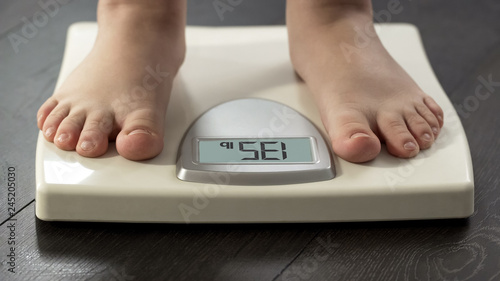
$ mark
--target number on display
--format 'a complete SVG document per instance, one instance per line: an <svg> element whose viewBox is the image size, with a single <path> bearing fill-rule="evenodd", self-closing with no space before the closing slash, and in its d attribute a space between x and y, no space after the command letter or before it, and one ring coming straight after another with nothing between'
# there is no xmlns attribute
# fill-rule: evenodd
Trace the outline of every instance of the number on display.
<svg viewBox="0 0 500 281"><path fill-rule="evenodd" d="M244 152L249 152L251 157L245 157L240 160L284 160L287 158L286 145L283 141L279 145L277 141L263 141L259 142L260 144L260 151L253 148L255 148L256 141L239 141L239 151ZM252 145L252 149L247 146ZM281 159L277 157L275 157L281 155Z"/></svg>

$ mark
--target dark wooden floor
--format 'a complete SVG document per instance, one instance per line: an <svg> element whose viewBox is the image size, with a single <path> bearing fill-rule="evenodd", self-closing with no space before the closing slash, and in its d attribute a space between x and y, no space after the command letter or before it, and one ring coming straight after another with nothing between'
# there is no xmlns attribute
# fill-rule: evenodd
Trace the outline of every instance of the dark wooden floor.
<svg viewBox="0 0 500 281"><path fill-rule="evenodd" d="M35 142L38 132L35 123L36 110L53 91L62 58L66 29L73 22L95 19L95 1L67 1L43 10L43 3L57 3L52 0L31 1L8 0L0 2L0 224L0 280L270 280L500 280L500 202L499 198L500 132L500 2L496 0L416 1L400 0L403 12L390 15L390 22L411 22L419 27L429 59L443 87L457 108L465 108L460 114L470 145L475 174L475 212L471 218L464 220L377 223L208 225L169 225L54 223L38 221L34 216L35 180ZM284 24L284 1L247 0L223 15L223 21L214 9L212 0L189 0L189 24L213 25ZM15 168L17 189L14 216L8 214L7 189L9 167ZM491 94L481 101L475 97L475 90L481 83L479 77L495 81L488 89ZM11 252L15 254L15 274L8 271ZM376 1L375 12L386 9L388 1ZM14 252L9 249L14 238L16 243ZM29 30L28 26L35 21L38 26ZM15 222L15 233L8 228Z"/></svg>

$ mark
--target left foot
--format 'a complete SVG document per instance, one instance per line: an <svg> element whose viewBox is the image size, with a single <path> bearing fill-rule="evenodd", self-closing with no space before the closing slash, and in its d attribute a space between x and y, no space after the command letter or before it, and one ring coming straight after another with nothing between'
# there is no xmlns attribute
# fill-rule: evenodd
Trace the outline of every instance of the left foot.
<svg viewBox="0 0 500 281"><path fill-rule="evenodd" d="M84 157L97 157L106 153L110 141L116 140L116 148L118 153L125 158L132 160L143 160L153 158L163 150L163 144L165 115L173 79L183 60L185 47L184 38L185 1L156 0L148 1L100 0L98 10L98 22L99 30L95 44L90 53L65 81L41 107L38 112L38 125L46 140L54 143L61 150L74 150Z"/></svg>
<svg viewBox="0 0 500 281"><path fill-rule="evenodd" d="M373 159L379 154L381 147L380 140L385 142L389 153L397 157L408 158L416 156L420 150L429 148L437 137L443 124L443 112L434 100L422 91L403 69L394 60L385 49L375 34L367 46L347 56L342 50L344 45L356 46L355 42L356 30L363 32L370 30L374 34L370 2L366 0L356 1L360 3L339 4L332 0L314 1L302 1L294 0L287 2L287 22L289 33L291 59L295 69L311 90L320 112L325 127L331 140L334 152L340 157L351 162L365 162Z"/></svg>

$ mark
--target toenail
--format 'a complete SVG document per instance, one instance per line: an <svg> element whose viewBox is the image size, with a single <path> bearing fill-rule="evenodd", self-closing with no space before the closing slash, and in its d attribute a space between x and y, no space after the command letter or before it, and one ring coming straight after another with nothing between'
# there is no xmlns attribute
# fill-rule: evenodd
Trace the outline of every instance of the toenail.
<svg viewBox="0 0 500 281"><path fill-rule="evenodd" d="M44 134L46 137L50 137L54 134L55 130L53 127L50 127L46 129Z"/></svg>
<svg viewBox="0 0 500 281"><path fill-rule="evenodd" d="M82 150L87 151L91 150L95 147L95 143L91 141L83 141L80 146L81 146Z"/></svg>
<svg viewBox="0 0 500 281"><path fill-rule="evenodd" d="M368 134L364 133L356 133L351 136L352 140L353 138L366 137L370 137Z"/></svg>
<svg viewBox="0 0 500 281"><path fill-rule="evenodd" d="M431 141L432 139L430 134L426 133L424 134L423 134L422 138L426 141Z"/></svg>
<svg viewBox="0 0 500 281"><path fill-rule="evenodd" d="M42 120L43 115L40 115L39 117L38 115L37 122L40 122L41 118Z"/></svg>
<svg viewBox="0 0 500 281"><path fill-rule="evenodd" d="M439 131L436 127L432 127L432 130L435 135L438 135Z"/></svg>
<svg viewBox="0 0 500 281"><path fill-rule="evenodd" d="M409 150L415 150L417 147L415 143L413 142L408 142L404 144L404 149Z"/></svg>
<svg viewBox="0 0 500 281"><path fill-rule="evenodd" d="M69 139L69 135L65 133L64 133L60 135L59 135L57 139L58 142L61 143L62 143L68 140Z"/></svg>
<svg viewBox="0 0 500 281"><path fill-rule="evenodd" d="M443 121L443 117L440 115L439 115L436 117L440 120L438 121Z"/></svg>
<svg viewBox="0 0 500 281"><path fill-rule="evenodd" d="M153 134L149 131L142 129L137 129L133 131L128 134L129 135L142 134L146 134L151 135Z"/></svg>

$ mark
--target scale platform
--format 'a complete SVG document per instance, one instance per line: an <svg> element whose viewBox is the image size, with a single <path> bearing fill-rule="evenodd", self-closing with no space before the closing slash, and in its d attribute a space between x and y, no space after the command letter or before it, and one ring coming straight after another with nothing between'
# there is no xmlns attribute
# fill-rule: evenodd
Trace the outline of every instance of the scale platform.
<svg viewBox="0 0 500 281"><path fill-rule="evenodd" d="M474 185L472 166L467 140L457 114L437 80L427 59L417 29L409 24L383 24L375 26L383 43L392 55L423 89L439 103L445 112L445 124L435 144L412 159L401 159L390 156L384 148L375 160L362 164L353 164L331 155L331 151L319 149L321 138L327 139L319 114L304 83L295 75L289 59L286 26L260 27L187 27L187 57L175 81L166 117L165 148L158 157L145 161L130 161L120 157L112 143L104 156L97 158L84 158L73 152L62 151L39 135L36 158L36 214L39 219L50 221L154 222L181 223L320 222L401 220L464 218L473 214ZM242 173L236 165L224 165L233 169L211 170L217 163L206 166L204 177L193 171L198 160L182 160L184 154L178 150L196 148L196 143L184 145L185 134L202 114L217 106L235 109L238 117L238 105L227 106L230 101L259 101L276 108L269 113L269 127L260 128L272 135L274 127L287 125L286 110L297 112L317 128L319 134L309 142L316 143L309 157L323 161L331 160L320 169L326 169L326 177L299 172L284 182L272 182L273 177L266 174L266 168L260 170L263 181L239 178L232 172ZM58 82L58 86L91 49L97 33L97 23L76 23L69 28L63 63ZM231 139L226 135L221 137L218 147L229 148L243 141L242 149L247 152L248 139ZM266 142L264 146L267 156L279 153L271 148L285 139L277 138ZM248 119L242 124L232 124L233 128L245 128L254 121ZM234 122L233 117L228 115L217 122ZM217 147L201 138L194 142L210 146ZM194 181L180 180L183 176L191 175ZM271 171L277 164L264 164ZM302 144L298 141L298 147L309 146L305 140ZM285 158L284 149L278 152ZM210 126L199 126L202 131Z"/></svg>

